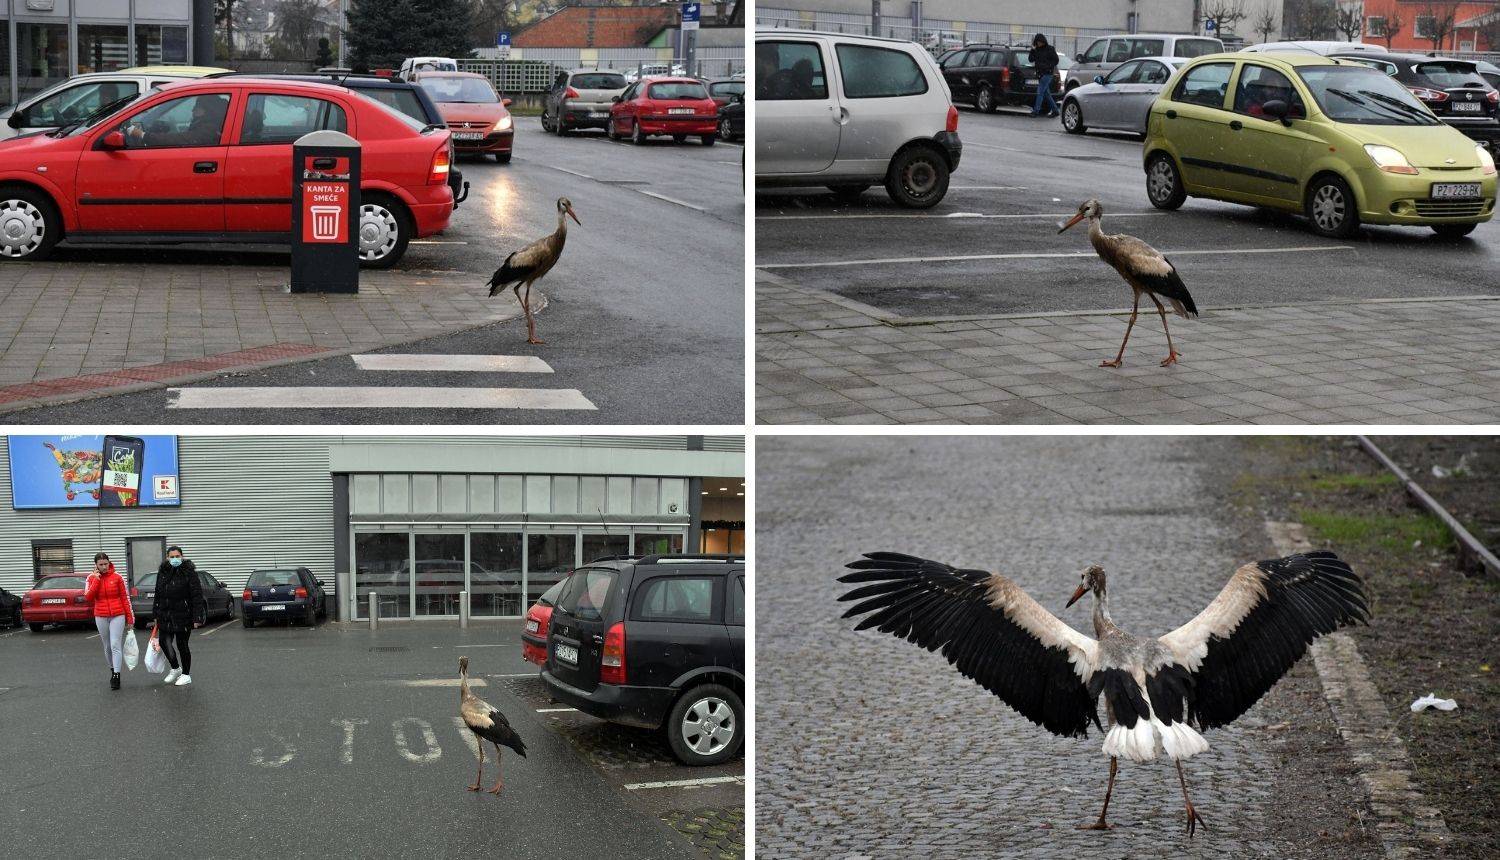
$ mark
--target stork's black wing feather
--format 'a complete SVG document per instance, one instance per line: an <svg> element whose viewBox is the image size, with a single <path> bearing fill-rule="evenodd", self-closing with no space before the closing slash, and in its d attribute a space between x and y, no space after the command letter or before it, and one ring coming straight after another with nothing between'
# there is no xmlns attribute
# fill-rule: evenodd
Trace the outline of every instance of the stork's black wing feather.
<svg viewBox="0 0 1500 860"><path fill-rule="evenodd" d="M847 566L854 571L839 578L844 583L867 583L839 597L841 601L859 601L843 617L865 615L855 629L876 628L940 653L962 673L990 691L1031 721L1062 736L1086 736L1089 722L1099 725L1094 698L1075 669L1067 647L1051 646L991 602L991 591L998 579L1004 587L1020 590L1002 576L978 570L957 569L942 563L897 553L877 552Z"/></svg>
<svg viewBox="0 0 1500 860"><path fill-rule="evenodd" d="M1243 570L1257 570L1264 592L1231 630L1212 630L1201 665L1194 672L1193 694L1188 709L1189 719L1206 729L1227 725L1248 710L1300 659L1315 638L1349 624L1368 621L1369 612L1362 581L1348 565L1331 552L1319 551L1260 562ZM1237 586L1233 579L1226 589Z"/></svg>
<svg viewBox="0 0 1500 860"><path fill-rule="evenodd" d="M491 288L489 295L493 296L509 285L522 280L534 271L535 267L528 265L512 265L517 252L513 252L505 258L502 264L496 271L488 283Z"/></svg>
<svg viewBox="0 0 1500 860"><path fill-rule="evenodd" d="M493 726L482 728L470 727L478 736L497 744L511 748L522 756L526 757L526 746L520 737L512 728L505 717L497 709L488 711L488 716L492 722Z"/></svg>
<svg viewBox="0 0 1500 860"><path fill-rule="evenodd" d="M1179 301L1189 316L1197 316L1198 312L1194 301L1170 259L1163 257L1168 266L1164 273L1137 272L1136 276L1142 285L1158 296Z"/></svg>

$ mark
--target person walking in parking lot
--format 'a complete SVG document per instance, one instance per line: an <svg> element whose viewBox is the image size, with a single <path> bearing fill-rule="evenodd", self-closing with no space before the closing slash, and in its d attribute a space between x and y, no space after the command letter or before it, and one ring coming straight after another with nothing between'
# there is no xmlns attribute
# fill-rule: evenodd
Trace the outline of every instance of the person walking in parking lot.
<svg viewBox="0 0 1500 860"><path fill-rule="evenodd" d="M117 572L107 554L99 551L94 558L95 568L86 579L84 599L92 604L96 624L110 669L110 689L119 690L121 686L121 670L124 648L124 635L128 626L134 624L134 616L124 578Z"/></svg>
<svg viewBox="0 0 1500 860"><path fill-rule="evenodd" d="M180 546L168 546L166 559L159 568L153 604L153 616L156 620L160 645L171 667L164 677L164 683L182 686L191 684L191 654L188 641L192 630L202 626L206 618L206 604L196 569L192 562L184 558Z"/></svg>
<svg viewBox="0 0 1500 860"><path fill-rule="evenodd" d="M1038 94L1030 116L1045 115L1051 117L1059 116L1058 108L1051 92L1051 85L1059 63L1058 53L1048 42L1044 34L1039 33L1034 36L1031 50L1028 55L1038 74Z"/></svg>

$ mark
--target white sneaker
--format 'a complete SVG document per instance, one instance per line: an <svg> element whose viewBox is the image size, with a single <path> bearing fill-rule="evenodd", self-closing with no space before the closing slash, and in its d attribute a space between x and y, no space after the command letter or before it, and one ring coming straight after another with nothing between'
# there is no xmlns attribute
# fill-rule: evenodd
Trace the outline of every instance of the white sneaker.
<svg viewBox="0 0 1500 860"><path fill-rule="evenodd" d="M163 678L163 683L169 685L174 683L181 674L181 670L173 668L169 670Z"/></svg>
<svg viewBox="0 0 1500 860"><path fill-rule="evenodd" d="M183 686L190 685L192 682L191 675L183 674L175 682L175 686Z"/></svg>

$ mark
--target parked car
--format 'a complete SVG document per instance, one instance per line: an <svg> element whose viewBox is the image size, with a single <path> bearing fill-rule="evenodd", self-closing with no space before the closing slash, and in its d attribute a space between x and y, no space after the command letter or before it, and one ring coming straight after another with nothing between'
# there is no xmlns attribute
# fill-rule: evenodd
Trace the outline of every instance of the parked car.
<svg viewBox="0 0 1500 860"><path fill-rule="evenodd" d="M1168 34L1132 34L1098 38L1084 51L1075 56L1076 64L1067 70L1064 85L1065 91L1090 83L1097 75L1106 75L1125 62L1142 57L1174 57L1189 59L1225 51L1223 43L1218 38Z"/></svg>
<svg viewBox="0 0 1500 860"><path fill-rule="evenodd" d="M459 70L455 59L442 57L413 57L403 60L397 74L400 79L410 81L414 79L416 75L422 72L455 72Z"/></svg>
<svg viewBox="0 0 1500 860"><path fill-rule="evenodd" d="M23 623L23 598L4 589L0 588L0 623L8 627L20 627Z"/></svg>
<svg viewBox="0 0 1500 860"><path fill-rule="evenodd" d="M550 91L544 96L541 120L543 130L562 136L575 129L586 128L607 129L614 98L622 94L628 85L623 74L614 71L595 69L575 69L571 71L559 73Z"/></svg>
<svg viewBox="0 0 1500 860"><path fill-rule="evenodd" d="M0 113L4 123L0 128L0 140L20 135L46 132L82 120L103 106L125 97L137 95L167 83L230 73L229 69L189 66L154 66L122 69L118 71L80 74L58 83Z"/></svg>
<svg viewBox="0 0 1500 860"><path fill-rule="evenodd" d="M718 129L717 134L720 139L731 141L742 141L744 137L745 121L745 105L743 99L737 97L731 102L720 107L718 114Z"/></svg>
<svg viewBox="0 0 1500 860"><path fill-rule="evenodd" d="M1090 128L1128 131L1144 135L1151 106L1175 72L1186 60L1170 57L1152 57L1132 60L1118 66L1106 76L1096 76L1094 82L1072 89L1063 100L1061 123L1068 133L1081 134Z"/></svg>
<svg viewBox="0 0 1500 860"><path fill-rule="evenodd" d="M527 612L522 637L523 658L540 666L545 665L548 648L548 637L552 610L567 580L566 576L545 590Z"/></svg>
<svg viewBox="0 0 1500 860"><path fill-rule="evenodd" d="M1475 61L1476 69L1483 78L1492 86L1500 90L1500 67L1493 63L1483 60Z"/></svg>
<svg viewBox="0 0 1500 860"><path fill-rule="evenodd" d="M1360 42L1313 40L1297 40L1262 43L1248 46L1242 50L1253 53L1270 52L1298 52L1324 55L1353 52L1385 53L1388 49L1379 45Z"/></svg>
<svg viewBox="0 0 1500 860"><path fill-rule="evenodd" d="M220 581L205 570L197 569L206 606L205 618L233 620L235 611L234 598L227 585ZM157 573L153 571L140 577L130 589L130 597L136 628L144 628L150 625L154 619L153 612L153 602Z"/></svg>
<svg viewBox="0 0 1500 860"><path fill-rule="evenodd" d="M327 614L327 596L323 582L317 579L308 567L265 569L252 571L241 595L241 610L242 626L250 628L260 621L298 619L310 627Z"/></svg>
<svg viewBox="0 0 1500 860"><path fill-rule="evenodd" d="M771 29L756 32L757 186L826 186L845 199L855 199L871 186L882 182L895 203L910 208L929 208L942 200L963 153L958 134L958 115L940 69L928 51L913 42L831 33Z"/></svg>
<svg viewBox="0 0 1500 860"><path fill-rule="evenodd" d="M1363 64L1383 72L1408 89L1438 118L1483 144L1494 154L1500 142L1500 92L1482 76L1474 62L1463 60L1412 54L1338 53L1329 56Z"/></svg>
<svg viewBox="0 0 1500 860"><path fill-rule="evenodd" d="M346 131L363 143L359 253L362 265L381 269L397 263L411 239L441 233L451 218L453 196L448 184L449 132L430 128L345 88L322 83L233 77L170 84L83 122L51 133L0 142L0 211L6 212L6 229L0 232L0 259L42 260L59 241L170 244L201 242L286 243L290 235L291 142L305 133L322 128Z"/></svg>
<svg viewBox="0 0 1500 860"><path fill-rule="evenodd" d="M1030 46L1019 46L978 44L945 53L938 61L954 101L970 104L982 112L992 112L1001 105L1034 105L1038 93L1039 75L1029 58ZM1051 90L1059 99L1063 91L1061 80L1066 71L1060 69L1060 73L1052 78Z"/></svg>
<svg viewBox="0 0 1500 860"><path fill-rule="evenodd" d="M627 136L636 144L644 144L649 136L668 135L681 144L688 136L697 136L704 147L716 142L718 122L718 108L701 82L690 78L668 77L644 79L628 86L624 93L615 97L611 108L608 135L613 141Z"/></svg>
<svg viewBox="0 0 1500 860"><path fill-rule="evenodd" d="M710 96L721 109L734 101L742 101L746 92L744 79L729 78L709 80L704 82Z"/></svg>
<svg viewBox="0 0 1500 860"><path fill-rule="evenodd" d="M88 572L70 574L55 574L42 577L23 595L22 621L30 626L31 632L41 632L46 625L51 623L74 624L93 624L93 606L83 597Z"/></svg>
<svg viewBox="0 0 1500 860"><path fill-rule="evenodd" d="M1383 73L1366 66L1301 52L1224 54L1190 61L1176 76L1170 92L1163 93L1153 105L1143 152L1148 197L1158 209L1177 209L1189 195L1304 213L1317 234L1341 238L1351 236L1362 223L1430 227L1442 237L1462 237L1494 215L1497 170L1489 151L1437 119L1408 89Z"/></svg>
<svg viewBox="0 0 1500 860"><path fill-rule="evenodd" d="M645 78L656 77L682 77L687 75L686 68L680 64L653 63L655 64L644 64L632 69L627 69L624 73L627 83L634 83Z"/></svg>
<svg viewBox="0 0 1500 860"><path fill-rule="evenodd" d="M253 75L257 77L286 80L308 80L336 84L385 105L419 122L425 127L445 128L447 124L437 106L420 85L394 77L353 74L349 69L325 68L312 75ZM455 209L466 199L469 187L455 161L455 152L450 134L449 158L450 164L448 183L453 192Z"/></svg>
<svg viewBox="0 0 1500 860"><path fill-rule="evenodd" d="M514 134L512 117L507 109L512 102L510 98L501 98L487 78L480 74L464 72L422 72L415 78L437 105L452 134L457 154L493 155L498 163L508 163L512 157Z"/></svg>
<svg viewBox="0 0 1500 860"><path fill-rule="evenodd" d="M742 556L649 555L641 558L606 561L582 567L569 576L550 616L547 659L539 676L551 697L600 719L663 731L677 759L688 765L719 764L741 751L745 732L744 624L745 570Z"/></svg>

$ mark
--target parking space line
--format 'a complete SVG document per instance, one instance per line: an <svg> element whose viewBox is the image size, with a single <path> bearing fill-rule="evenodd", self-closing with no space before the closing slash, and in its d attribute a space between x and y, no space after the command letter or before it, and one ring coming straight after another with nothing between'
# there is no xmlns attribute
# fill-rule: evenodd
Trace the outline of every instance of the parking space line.
<svg viewBox="0 0 1500 860"><path fill-rule="evenodd" d="M277 409L300 408L343 409L350 408L472 409L597 410L596 406L576 389L556 389L339 386L283 387L193 387L168 389L168 409Z"/></svg>
<svg viewBox="0 0 1500 860"><path fill-rule="evenodd" d="M432 354L357 354L350 357L361 370L378 371L449 371L472 372L546 373L554 372L548 363L537 356Z"/></svg>
<svg viewBox="0 0 1500 860"><path fill-rule="evenodd" d="M568 708L548 708L536 709L536 713L551 713L572 712L576 712L577 708Z"/></svg>
<svg viewBox="0 0 1500 860"><path fill-rule="evenodd" d="M466 241L454 240L409 240L408 244L413 245L465 245L470 244Z"/></svg>
<svg viewBox="0 0 1500 860"><path fill-rule="evenodd" d="M900 258L792 263L758 264L757 269L785 269L926 263L1016 259L1092 259L1096 257L1095 252L1077 252L1021 253ZM1297 253L1321 251L1354 251L1354 246L1339 245L1335 246L1302 246L1278 248L1247 248L1176 250L1161 252L1167 256L1179 256L1287 253Z"/></svg>
<svg viewBox="0 0 1500 860"><path fill-rule="evenodd" d="M1028 219L1053 220L1069 218L1077 212L1057 214L1040 213L1036 214L991 214L967 212L956 212L944 214L855 213L844 214L840 213L809 215L787 215L783 216L757 215L757 220L814 220L837 219L887 219L910 220L928 219L939 220L972 219L1007 219L1011 220ZM1163 213L1151 212L1139 213L1110 213L1109 218L1122 218L1156 216Z"/></svg>
<svg viewBox="0 0 1500 860"><path fill-rule="evenodd" d="M456 716L451 718L455 727L477 761L480 755L479 750L478 739L468 727L461 717Z"/></svg>
<svg viewBox="0 0 1500 860"><path fill-rule="evenodd" d="M997 190L1026 190L1027 186L999 185L994 185L956 186L950 185L948 191Z"/></svg>
<svg viewBox="0 0 1500 860"><path fill-rule="evenodd" d="M514 648L521 647L517 644L512 644L507 643L503 644L479 644L457 645L451 647L455 649L480 648Z"/></svg>
<svg viewBox="0 0 1500 860"><path fill-rule="evenodd" d="M97 633L84 637L88 640L99 638L101 634L96 632Z"/></svg>
<svg viewBox="0 0 1500 860"><path fill-rule="evenodd" d="M539 678L539 671L537 672L506 674L494 674L487 676L493 678Z"/></svg>
<svg viewBox="0 0 1500 860"><path fill-rule="evenodd" d="M626 784L622 787L628 790L685 787L691 787L721 784L745 784L745 776L741 775L710 777L702 778Z"/></svg>
<svg viewBox="0 0 1500 860"><path fill-rule="evenodd" d="M558 171L579 177L592 180L596 178L591 175L576 171L554 165L544 165Z"/></svg>
<svg viewBox="0 0 1500 860"><path fill-rule="evenodd" d="M233 623L238 619L231 618L216 627L201 634L204 637L211 635L221 629Z"/></svg>
<svg viewBox="0 0 1500 860"><path fill-rule="evenodd" d="M434 679L397 679L390 682L397 685L422 688L439 687L447 687L458 688L461 683L460 679L454 678L436 678ZM487 687L487 682L480 678L470 678L470 687Z"/></svg>
<svg viewBox="0 0 1500 860"><path fill-rule="evenodd" d="M648 196L701 212L706 212L706 209L690 203L654 192L640 189L636 189L642 194Z"/></svg>

